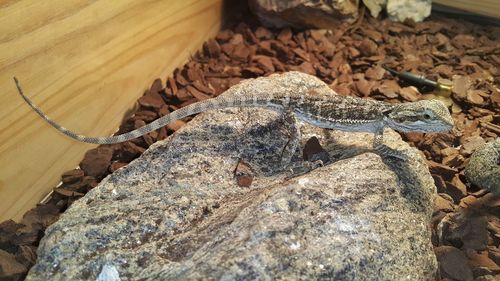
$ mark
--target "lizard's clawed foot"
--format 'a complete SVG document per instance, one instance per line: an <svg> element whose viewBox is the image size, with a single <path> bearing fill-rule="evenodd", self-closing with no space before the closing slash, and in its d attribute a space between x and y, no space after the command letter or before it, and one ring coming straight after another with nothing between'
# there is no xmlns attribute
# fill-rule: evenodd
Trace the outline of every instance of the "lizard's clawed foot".
<svg viewBox="0 0 500 281"><path fill-rule="evenodd" d="M393 149L386 145L382 144L376 146L375 149L380 156L394 158L401 160L407 160L407 156L400 151Z"/></svg>
<svg viewBox="0 0 500 281"><path fill-rule="evenodd" d="M285 179L290 179L304 174L314 170L325 165L322 160L316 160L311 162L307 161L303 161L295 162L291 163L286 169L289 173L289 175L285 177L287 178Z"/></svg>

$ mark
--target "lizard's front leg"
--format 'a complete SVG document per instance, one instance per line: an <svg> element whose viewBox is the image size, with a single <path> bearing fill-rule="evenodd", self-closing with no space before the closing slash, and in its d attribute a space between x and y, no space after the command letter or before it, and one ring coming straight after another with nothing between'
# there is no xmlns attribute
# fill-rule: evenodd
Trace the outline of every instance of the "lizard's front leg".
<svg viewBox="0 0 500 281"><path fill-rule="evenodd" d="M292 158L300 144L300 130L298 127L298 123L294 113L290 110L286 110L283 114L283 122L287 132L289 139L282 152L281 159L281 167L290 172L289 178L303 174L313 170L323 165L321 160L311 162L307 161L300 161L292 162Z"/></svg>
<svg viewBox="0 0 500 281"><path fill-rule="evenodd" d="M282 167L289 166L291 162L294 154L299 146L300 142L300 130L298 127L298 123L294 113L290 110L286 110L282 116L282 121L286 130L288 138L288 142L283 149L281 156L281 161Z"/></svg>
<svg viewBox="0 0 500 281"><path fill-rule="evenodd" d="M398 151L391 148L383 143L383 132L384 128L383 127L378 129L375 133L373 143L373 147L374 149L379 155L384 156L392 157L404 160L406 159L406 156L402 153Z"/></svg>

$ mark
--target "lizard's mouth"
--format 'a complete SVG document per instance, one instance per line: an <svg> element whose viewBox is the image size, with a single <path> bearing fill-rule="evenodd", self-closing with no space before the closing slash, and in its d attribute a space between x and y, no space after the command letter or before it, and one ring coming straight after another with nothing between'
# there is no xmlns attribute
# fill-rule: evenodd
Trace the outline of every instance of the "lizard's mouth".
<svg viewBox="0 0 500 281"><path fill-rule="evenodd" d="M452 125L440 124L435 124L431 125L427 124L426 126L422 126L421 124L414 124L412 125L403 125L402 127L402 131L409 132L421 132L425 133L432 132L447 132L451 131L453 127Z"/></svg>
<svg viewBox="0 0 500 281"><path fill-rule="evenodd" d="M390 122L389 127L398 131L405 132L420 132L424 133L437 132L450 132L453 128L453 124L446 124L442 122L431 122L431 123L420 121L413 121L415 122L400 123L394 122Z"/></svg>

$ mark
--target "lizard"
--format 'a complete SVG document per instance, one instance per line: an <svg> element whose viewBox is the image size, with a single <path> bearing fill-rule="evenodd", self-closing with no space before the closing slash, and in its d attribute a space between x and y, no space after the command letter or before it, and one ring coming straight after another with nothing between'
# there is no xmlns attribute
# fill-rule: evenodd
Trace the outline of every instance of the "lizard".
<svg viewBox="0 0 500 281"><path fill-rule="evenodd" d="M453 129L453 120L447 108L442 102L435 100L425 100L396 104L391 104L380 101L349 96L343 96L332 94L322 94L325 86L331 92L327 85L315 77L307 74L292 71L285 73L296 88L302 87L304 92L294 92L285 88L277 90L271 85L268 92L262 93L244 92L231 95L221 95L214 98L193 103L161 117L142 127L123 134L106 137L92 137L79 134L64 127L51 119L25 95L18 80L14 77L15 82L19 93L24 100L37 114L57 130L73 139L81 142L97 144L109 144L120 143L140 137L164 126L176 120L205 111L229 108L254 107L272 110L283 114L285 120L293 125L298 119L319 127L327 129L334 129L352 132L368 132L374 134L373 147L380 154L403 158L397 151L393 151L383 144L383 132L386 127L402 132L445 132ZM231 88L234 93L245 87L239 85L246 83L263 83L269 78L262 77L255 79L249 79ZM296 150L296 145L291 145L288 154L283 157L283 162L291 161L291 154ZM314 87L300 81L315 78ZM297 133L291 133L297 139Z"/></svg>

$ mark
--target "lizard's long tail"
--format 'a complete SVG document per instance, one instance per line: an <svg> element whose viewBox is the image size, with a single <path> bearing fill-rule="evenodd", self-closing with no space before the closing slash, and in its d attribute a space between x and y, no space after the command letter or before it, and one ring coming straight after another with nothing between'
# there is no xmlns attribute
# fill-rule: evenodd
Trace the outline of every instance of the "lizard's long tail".
<svg viewBox="0 0 500 281"><path fill-rule="evenodd" d="M191 104L162 117L138 129L119 135L107 137L95 137L85 136L72 131L62 126L50 118L25 95L18 80L14 77L15 82L19 93L26 102L33 110L53 127L62 133L76 140L87 143L100 144L111 144L124 142L144 135L162 127L173 121L181 119L188 116L209 110L226 108L231 107L271 107L276 110L276 105L271 106L269 98L258 97L251 95L224 97L219 97Z"/></svg>

